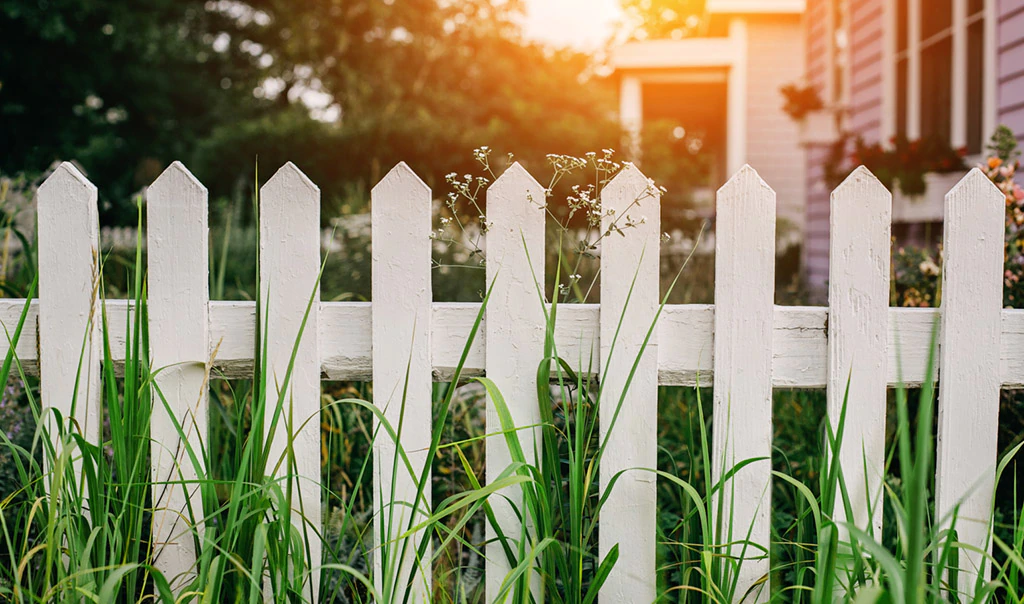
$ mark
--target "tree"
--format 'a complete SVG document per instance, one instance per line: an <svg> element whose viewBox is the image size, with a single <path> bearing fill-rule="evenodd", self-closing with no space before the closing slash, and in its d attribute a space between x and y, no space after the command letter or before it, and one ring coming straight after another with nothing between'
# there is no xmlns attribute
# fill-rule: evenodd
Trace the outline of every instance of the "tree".
<svg viewBox="0 0 1024 604"><path fill-rule="evenodd" d="M251 94L233 83L237 76L253 70L252 58L233 52L211 53L211 36L224 26L224 21L204 9L204 2L192 0L53 0L42 1L0 0L0 27L6 39L0 50L0 163L8 171L40 172L56 159L78 159L103 191L105 201L122 206L132 191L152 180L166 158L180 155L218 122L247 111Z"/></svg>
<svg viewBox="0 0 1024 604"><path fill-rule="evenodd" d="M517 24L522 0L146 0L0 0L0 29L7 36L0 55L0 163L6 171L42 172L55 159L77 159L100 189L107 221L131 221L130 193L149 183L172 159L184 160L216 197L250 184L257 155L264 174L290 159L321 185L327 199L355 186L365 188L397 161L407 161L433 185L441 185L445 173L470 167L472 147L486 144L539 165L546 153L578 153L619 143L612 89L589 76L591 57L568 51L554 51L524 40Z"/></svg>
<svg viewBox="0 0 1024 604"><path fill-rule="evenodd" d="M706 0L619 0L625 14L624 21L624 32L629 39L639 40L652 39L679 39L696 35L703 35L708 24L706 9Z"/></svg>
<svg viewBox="0 0 1024 604"><path fill-rule="evenodd" d="M272 166L290 158L309 158L301 165L324 189L360 180L369 185L394 163L407 160L431 185L442 185L444 173L472 169L471 149L482 144L514 152L527 163L540 164L548 152L578 152L619 143L612 89L592 79L580 78L590 69L591 57L569 51L554 51L524 40L516 22L521 3L484 0L445 2L430 0L336 2L325 0L303 3L301 9L284 0L262 0L251 4L269 16L265 27L248 35L272 56L266 76L274 83L273 99L282 108L299 105L298 99L311 90L329 99L339 116L337 123L314 125L302 110L260 117L243 127L222 127L200 148L203 157L223 157L231 153L251 155L269 136L276 144L259 155ZM314 155L304 151L316 148L322 152Z"/></svg>

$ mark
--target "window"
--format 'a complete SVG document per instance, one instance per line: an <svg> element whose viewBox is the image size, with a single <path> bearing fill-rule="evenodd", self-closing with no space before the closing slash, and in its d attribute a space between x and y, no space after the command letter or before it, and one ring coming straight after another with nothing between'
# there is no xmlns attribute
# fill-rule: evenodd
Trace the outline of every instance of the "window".
<svg viewBox="0 0 1024 604"><path fill-rule="evenodd" d="M940 138L955 146L966 146L969 153L980 153L982 149L985 105L984 97L986 60L985 41L985 16L986 0L895 0L894 22L895 30L895 134L912 138Z"/></svg>
<svg viewBox="0 0 1024 604"><path fill-rule="evenodd" d="M986 137L990 134L983 131L984 125L984 96L983 91L985 87L985 26L983 8L976 18L969 19L967 38L967 100L966 107L967 145L969 154L980 154L983 150L983 144ZM972 4L982 4L981 0L972 0Z"/></svg>
<svg viewBox="0 0 1024 604"><path fill-rule="evenodd" d="M907 136L907 125L909 82L909 45L908 18L909 4L908 0L897 0L896 17L895 27L897 44L896 67L896 136Z"/></svg>

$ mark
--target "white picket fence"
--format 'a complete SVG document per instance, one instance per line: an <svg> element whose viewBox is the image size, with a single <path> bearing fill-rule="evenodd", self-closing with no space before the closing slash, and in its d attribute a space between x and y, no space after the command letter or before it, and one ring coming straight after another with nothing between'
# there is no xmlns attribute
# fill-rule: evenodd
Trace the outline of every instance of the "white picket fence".
<svg viewBox="0 0 1024 604"><path fill-rule="evenodd" d="M657 467L657 386L714 384L714 459L732 462L771 455L772 388L826 388L833 423L850 377L850 396L843 463L858 525L880 529L887 387L924 381L933 323L941 315L937 514L941 519L963 498L958 529L962 541L982 548L988 541L996 455L999 388L1024 386L1024 311L1001 309L1004 196L975 169L947 196L942 310L889 308L891 194L866 170L860 169L832 194L830 307L774 307L775 193L747 166L717 193L716 305L667 306L638 366L621 415L599 472L603 484L620 469ZM294 418L316 417L320 410L320 380L374 380L375 402L397 426L403 387L408 390L401 440L414 465L422 468L431 430L431 382L448 380L459 359L480 304L436 303L431 299L431 191L405 164L398 165L372 192L372 303L315 301L295 358L289 397ZM229 378L252 374L255 304L208 300L207 190L179 163L172 164L148 190L149 318L153 363L170 367L157 378L172 408L195 442L205 437L208 400L204 384L208 362ZM76 379L82 377L76 419L90 438L99 438L99 359L97 271L97 190L70 164L64 164L38 190L40 299L31 305L28 334L38 328L39 339L22 338L17 351L26 367L41 374L43 404L69 412ZM544 199L543 187L516 164L490 187L487 279L496 281L483 328L467 356L466 375L488 375L502 389L518 426L538 423L535 370L543 355L544 315L533 284L544 279L545 213L533 200ZM610 417L659 305L659 198L640 202L647 223L606 241L601 258L601 303L562 306L555 335L558 348L570 364L597 367L604 381L602 417ZM260 243L261 295L271 316L267 338L271 371L283 376L320 268L320 190L289 162L261 188ZM601 602L652 602L656 597L656 480L648 471L627 472L601 512L600 552L619 544L619 561L602 590ZM736 535L768 548L770 534L770 461L746 466L726 489ZM188 495L179 487L158 501L154 521L160 568L170 577L187 577L196 556L179 513ZM186 460L172 458L178 438L170 420L159 406L153 417L153 479L195 478ZM293 436L303 501L319 503L320 422L313 420ZM378 522L393 480L397 501L411 501L416 489L410 477L389 473L396 446L378 438L374 479ZM649 180L629 165L604 189L603 206L621 211L645 194ZM126 302L106 303L115 356L123 358ZM487 546L487 593L494 596L508 569L496 543ZM739 593L768 575L769 561L748 548ZM492 480L510 458L503 439L487 440L487 477ZM9 328L16 322L24 301L0 300L0 321ZM497 519L511 536L519 534L518 520L507 505L495 503ZM75 372L87 328L87 362L80 377ZM964 564L987 573L978 555L963 553ZM497 416L488 405L487 432L500 431ZM534 451L533 431L520 432L525 451ZM414 589L421 596L429 590L429 571ZM320 544L310 531L313 561L320 559ZM306 516L319 523L319 507L306 505Z"/></svg>

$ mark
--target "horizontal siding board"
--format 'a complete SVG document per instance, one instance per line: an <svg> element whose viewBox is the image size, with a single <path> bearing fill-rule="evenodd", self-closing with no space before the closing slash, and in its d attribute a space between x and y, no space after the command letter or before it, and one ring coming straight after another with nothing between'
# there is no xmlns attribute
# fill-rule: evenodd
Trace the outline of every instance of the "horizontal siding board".
<svg viewBox="0 0 1024 604"><path fill-rule="evenodd" d="M1003 44L1000 53L1000 75L1006 75L1012 73L1021 68L1024 63L1024 31L1020 32L1021 37L1020 42L1013 45Z"/></svg>
<svg viewBox="0 0 1024 604"><path fill-rule="evenodd" d="M1014 13L1009 13L1000 19L998 27L1000 46L1004 46L1015 41L1022 39L1024 36L1024 10Z"/></svg>
<svg viewBox="0 0 1024 604"><path fill-rule="evenodd" d="M805 22L806 51L805 51L807 75L809 82L816 86L822 88L826 85L829 63L828 58L827 21L827 4L822 0L811 0L808 4Z"/></svg>
<svg viewBox="0 0 1024 604"><path fill-rule="evenodd" d="M1000 121L1017 133L1019 141L1024 135L1024 106L1010 110L1002 111L1000 115Z"/></svg>
<svg viewBox="0 0 1024 604"><path fill-rule="evenodd" d="M1020 11L1024 11L1024 0L999 0L999 12L1000 16L1008 16Z"/></svg>
<svg viewBox="0 0 1024 604"><path fill-rule="evenodd" d="M875 13L879 13L883 7L883 0L864 0L857 2L852 2L850 7L851 19L855 24L865 16L869 16Z"/></svg>
<svg viewBox="0 0 1024 604"><path fill-rule="evenodd" d="M998 89L997 94L998 122L1007 126L1017 133L1019 138L1024 135L1024 68L1024 0L999 0L998 48Z"/></svg>
<svg viewBox="0 0 1024 604"><path fill-rule="evenodd" d="M1001 110L1010 109L1021 104L1024 100L1024 73L1021 76L1015 77L1004 82L999 85L999 106Z"/></svg>
<svg viewBox="0 0 1024 604"><path fill-rule="evenodd" d="M881 0L867 0L869 1L851 3L851 26L850 30L851 54L850 126L854 132L870 141L875 140L879 137L882 106L882 75L883 33L882 20L884 7Z"/></svg>
<svg viewBox="0 0 1024 604"><path fill-rule="evenodd" d="M881 84L883 73L880 57L871 57L870 59L854 65L851 81L852 90L854 94L866 89L870 89L877 98L877 87Z"/></svg>
<svg viewBox="0 0 1024 604"><path fill-rule="evenodd" d="M1024 0L1001 0L999 4L1000 20L998 30L999 61L997 103L999 114L999 122L1008 126L1020 135L1024 134L1024 72L1022 68L1024 64Z"/></svg>

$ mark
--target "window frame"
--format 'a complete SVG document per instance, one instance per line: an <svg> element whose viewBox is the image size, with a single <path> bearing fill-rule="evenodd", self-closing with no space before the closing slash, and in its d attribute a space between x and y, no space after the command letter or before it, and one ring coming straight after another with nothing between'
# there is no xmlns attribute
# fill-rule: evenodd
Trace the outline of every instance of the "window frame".
<svg viewBox="0 0 1024 604"><path fill-rule="evenodd" d="M828 54L828 72L826 77L823 95L826 106L840 108L848 108L851 100L852 74L851 32L851 19L850 0L824 0L826 7L826 31L827 39L826 50ZM841 13L842 21L842 28L845 32L845 46L841 47L837 44L837 36L840 30L836 17L837 12ZM841 80L841 90L837 90L837 84Z"/></svg>
<svg viewBox="0 0 1024 604"><path fill-rule="evenodd" d="M982 10L972 15L968 15L969 0L953 0L952 26L933 34L927 39L921 40L921 20L922 0L907 0L906 47L902 52L898 48L898 31L897 0L884 0L885 14L883 119L882 130L883 140L887 141L897 133L898 111L897 69L900 61L907 60L905 111L906 136L911 139L920 138L922 129L922 51L951 36L952 54L950 79L951 97L949 142L955 149L968 145L968 71L969 53L968 37L970 26L984 19L983 35L984 74L981 106L982 116L982 147L996 124L996 82L997 74L996 31L997 21L996 0L984 0Z"/></svg>

